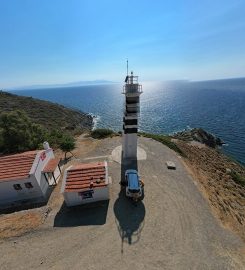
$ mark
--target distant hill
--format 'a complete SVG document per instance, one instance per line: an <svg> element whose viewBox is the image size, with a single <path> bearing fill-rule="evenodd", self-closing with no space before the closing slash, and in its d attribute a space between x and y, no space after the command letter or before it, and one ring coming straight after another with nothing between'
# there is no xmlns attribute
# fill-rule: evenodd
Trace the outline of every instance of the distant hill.
<svg viewBox="0 0 245 270"><path fill-rule="evenodd" d="M47 129L50 130L56 129L61 130L66 130L72 133L80 131L88 130L92 129L93 117L85 113L65 107L61 105L37 99L30 97L25 97L12 94L6 92L0 91L0 112L9 112L15 110L21 110L25 111L30 118L36 123L41 125Z"/></svg>
<svg viewBox="0 0 245 270"><path fill-rule="evenodd" d="M118 82L109 81L105 80L94 80L92 81L80 81L67 83L61 84L51 84L37 85L33 85L17 87L12 87L8 89L11 90L20 90L37 89L53 88L66 87L80 86L93 85L97 85L110 84L114 84Z"/></svg>

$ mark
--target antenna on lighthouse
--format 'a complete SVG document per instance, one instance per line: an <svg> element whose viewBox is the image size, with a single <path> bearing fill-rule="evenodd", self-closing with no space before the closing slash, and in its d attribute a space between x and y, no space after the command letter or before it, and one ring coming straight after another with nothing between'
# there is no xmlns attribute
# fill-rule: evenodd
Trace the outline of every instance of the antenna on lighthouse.
<svg viewBox="0 0 245 270"><path fill-rule="evenodd" d="M125 83L127 83L129 75L128 77L128 58L127 60L127 75L125 79Z"/></svg>

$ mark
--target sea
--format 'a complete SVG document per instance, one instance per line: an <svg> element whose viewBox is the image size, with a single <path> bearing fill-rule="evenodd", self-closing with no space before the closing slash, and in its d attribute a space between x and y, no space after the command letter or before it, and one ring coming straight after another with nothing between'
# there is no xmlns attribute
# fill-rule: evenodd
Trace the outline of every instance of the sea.
<svg viewBox="0 0 245 270"><path fill-rule="evenodd" d="M226 144L222 147L222 151L239 162L245 165L245 78L239 79L230 79L198 82L190 81L142 82L143 92L140 99L140 113L139 130L145 132L161 134L168 134L196 127L200 127L221 138ZM108 128L118 131L122 130L122 124L124 101L124 96L122 93L123 84L116 83L114 84L93 85L70 87L65 87L45 89L33 89L8 91L16 94L46 100L89 113L94 116L94 128Z"/></svg>

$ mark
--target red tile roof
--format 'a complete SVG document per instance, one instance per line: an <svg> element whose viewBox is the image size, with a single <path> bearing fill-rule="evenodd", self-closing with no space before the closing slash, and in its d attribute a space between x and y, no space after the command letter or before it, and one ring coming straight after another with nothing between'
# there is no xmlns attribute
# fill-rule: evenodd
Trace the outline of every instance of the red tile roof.
<svg viewBox="0 0 245 270"><path fill-rule="evenodd" d="M96 163L84 164L76 165L72 166L67 172L67 174L65 186L65 192L77 192L91 189L92 188L97 188L104 187L108 185L106 181L106 166L105 162L98 162Z"/></svg>
<svg viewBox="0 0 245 270"><path fill-rule="evenodd" d="M26 179L28 176L37 153L37 151L30 151L22 153L11 155L1 156L0 159L0 182L13 180Z"/></svg>
<svg viewBox="0 0 245 270"><path fill-rule="evenodd" d="M43 170L43 172L48 172L46 173L50 172L54 172L58 165L60 161L60 159L56 158L52 158L54 159L50 159L46 165Z"/></svg>

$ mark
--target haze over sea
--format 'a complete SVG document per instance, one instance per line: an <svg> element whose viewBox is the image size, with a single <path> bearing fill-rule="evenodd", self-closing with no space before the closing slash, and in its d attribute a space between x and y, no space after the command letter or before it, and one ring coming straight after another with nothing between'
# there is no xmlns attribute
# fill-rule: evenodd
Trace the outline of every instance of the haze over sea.
<svg viewBox="0 0 245 270"><path fill-rule="evenodd" d="M143 93L141 96L141 108L139 130L152 133L173 133L188 128L201 127L221 138L227 145L223 147L223 151L245 165L245 78L240 79L231 79L199 82L179 81L158 83L154 82L143 82ZM103 127L113 129L117 131L122 130L122 123L124 95L121 94L122 88L122 84L112 84L108 85L95 85L72 87L43 89L10 91L19 95L30 96L37 98L54 102L92 114L96 116L95 123L96 127Z"/></svg>

